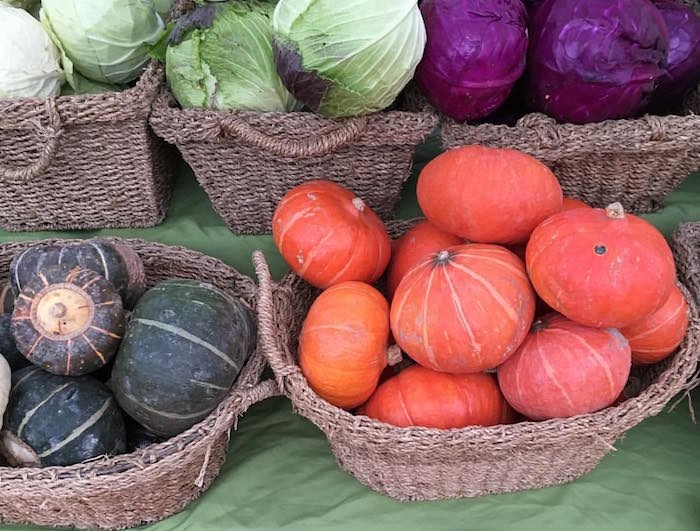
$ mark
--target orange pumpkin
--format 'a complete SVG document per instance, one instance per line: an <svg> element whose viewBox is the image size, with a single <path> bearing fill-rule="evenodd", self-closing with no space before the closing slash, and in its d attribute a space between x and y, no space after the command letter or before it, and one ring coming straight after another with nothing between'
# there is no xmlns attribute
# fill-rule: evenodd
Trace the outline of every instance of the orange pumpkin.
<svg viewBox="0 0 700 531"><path fill-rule="evenodd" d="M414 364L381 384L360 411L360 413L377 420L400 427L418 426L441 429L458 428L475 425L486 426L509 423L514 419L515 413L503 397L494 375L483 373L456 375L438 372Z"/></svg>
<svg viewBox="0 0 700 531"><path fill-rule="evenodd" d="M389 263L391 251L390 242L383 223L377 215L350 191L338 184L328 181L311 181L296 187L286 194L277 207L272 220L272 230L275 243L286 262L295 273L314 286L324 288L343 281L356 280L371 283L379 279Z"/></svg>
<svg viewBox="0 0 700 531"><path fill-rule="evenodd" d="M387 272L387 291L390 299L391 299L400 281L406 273L426 256L446 248L464 243L462 239L441 230L427 220L423 220L417 224L392 243L392 257Z"/></svg>
<svg viewBox="0 0 700 531"><path fill-rule="evenodd" d="M389 315L389 305L380 292L368 284L355 281L348 281L333 286L324 291L313 303L303 323L299 341L299 365L310 386L318 395L337 407L351 409L365 402L376 388L380 375L388 363Z"/></svg>
<svg viewBox="0 0 700 531"><path fill-rule="evenodd" d="M416 362L433 370L458 374L478 372L496 367L515 351L526 335L533 318L535 306L535 298L522 263L514 254L500 246L485 244L468 244L450 248L430 256L406 274L396 290L391 308L391 329L397 344Z"/></svg>
<svg viewBox="0 0 700 531"><path fill-rule="evenodd" d="M419 204L427 219L443 230L474 242L512 244L525 242L534 228L549 216L562 210L563 200L562 190L556 178L549 168L534 158L522 152L506 149L470 145L445 152L428 163L420 173L417 185L417 196Z"/></svg>
<svg viewBox="0 0 700 531"><path fill-rule="evenodd" d="M650 224L637 216L625 213L618 202L605 209L574 209L554 215L537 227L529 240L526 251L527 269L536 291L549 306L570 319L585 325L599 327L624 327L640 320L659 308L669 296L675 281L675 265L671 251L662 234Z"/></svg>
<svg viewBox="0 0 700 531"><path fill-rule="evenodd" d="M568 197L563 197L563 211L572 210L578 208L592 208L588 204L580 200L574 198Z"/></svg>
<svg viewBox="0 0 700 531"><path fill-rule="evenodd" d="M632 352L632 360L634 364L652 364L663 360L675 351L685 336L689 323L689 307L679 288L675 285L668 299L660 308L640 321L621 329L620 332L628 339Z"/></svg>
<svg viewBox="0 0 700 531"><path fill-rule="evenodd" d="M627 340L614 328L603 329L588 327L575 323L556 313L552 313L537 321L526 339L514 355L498 368L498 381L506 400L518 411L530 419L538 420L573 416L597 411L614 403L624 389L631 367L631 352Z"/></svg>

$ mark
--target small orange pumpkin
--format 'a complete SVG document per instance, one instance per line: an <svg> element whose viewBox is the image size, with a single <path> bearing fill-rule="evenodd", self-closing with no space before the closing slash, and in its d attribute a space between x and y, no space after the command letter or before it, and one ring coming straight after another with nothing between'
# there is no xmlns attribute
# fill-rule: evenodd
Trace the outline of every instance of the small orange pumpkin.
<svg viewBox="0 0 700 531"><path fill-rule="evenodd" d="M527 334L535 312L535 298L522 263L515 255L503 247L487 244L467 244L450 248L428 257L404 276L395 293L391 308L391 329L397 344L416 362L433 370L458 374L478 372L496 367L513 354Z"/></svg>
<svg viewBox="0 0 700 531"><path fill-rule="evenodd" d="M295 273L314 286L324 288L343 281L354 280L372 283L380 278L389 263L391 252L390 240L382 221L361 199L341 185L328 181L317 180L304 183L289 191L279 203L273 216L272 227L274 241L285 261Z"/></svg>
<svg viewBox="0 0 700 531"><path fill-rule="evenodd" d="M333 286L324 291L313 303L302 326L299 342L299 365L310 386L318 395L337 407L351 409L360 405L374 392L381 374L388 363L389 305L380 292L370 285L355 281L348 281Z"/></svg>
<svg viewBox="0 0 700 531"><path fill-rule="evenodd" d="M628 339L632 352L632 363L639 365L656 363L666 358L676 350L685 336L689 323L689 307L679 288L675 285L668 299L659 309L641 320L619 331Z"/></svg>
<svg viewBox="0 0 700 531"><path fill-rule="evenodd" d="M565 196L563 199L563 211L571 210L579 208L592 208L588 204L582 201L575 198Z"/></svg>
<svg viewBox="0 0 700 531"><path fill-rule="evenodd" d="M406 273L426 256L446 248L464 243L463 239L443 231L427 220L423 220L417 224L392 243L392 257L387 272L387 292L391 300L400 281Z"/></svg>

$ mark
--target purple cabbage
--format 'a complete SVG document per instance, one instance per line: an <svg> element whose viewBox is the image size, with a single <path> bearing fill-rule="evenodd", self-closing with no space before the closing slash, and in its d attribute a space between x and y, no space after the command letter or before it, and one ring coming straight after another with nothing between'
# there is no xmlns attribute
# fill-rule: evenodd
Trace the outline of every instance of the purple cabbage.
<svg viewBox="0 0 700 531"><path fill-rule="evenodd" d="M532 108L545 113L560 121L580 124L633 116L646 105L666 65L669 43L668 29L660 13L650 0L546 0L538 9L530 24L529 67L525 87L527 99Z"/></svg>
<svg viewBox="0 0 700 531"><path fill-rule="evenodd" d="M423 93L438 110L456 120L476 120L489 115L501 106L507 98L516 82L524 73L527 50L527 13L521 0L424 0L420 6L428 38L423 58L416 71L416 82Z"/></svg>
<svg viewBox="0 0 700 531"><path fill-rule="evenodd" d="M688 8L670 0L655 0L656 5L664 19L669 31L669 48L667 66L659 81L654 97L656 107L668 106L670 102L678 103L700 83L700 17Z"/></svg>

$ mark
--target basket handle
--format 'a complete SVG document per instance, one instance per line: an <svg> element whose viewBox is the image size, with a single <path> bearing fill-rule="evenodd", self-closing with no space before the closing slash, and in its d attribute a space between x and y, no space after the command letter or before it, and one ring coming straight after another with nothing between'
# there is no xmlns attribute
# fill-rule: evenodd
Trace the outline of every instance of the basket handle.
<svg viewBox="0 0 700 531"><path fill-rule="evenodd" d="M530 129L536 134L538 141L537 148L552 149L560 147L562 143L561 137L557 128L557 122L553 118L541 113L530 113L520 118L516 123L516 127Z"/></svg>
<svg viewBox="0 0 700 531"><path fill-rule="evenodd" d="M322 156L327 155L339 148L357 141L367 130L369 122L367 116L355 117L341 121L337 127L323 134L314 134L302 140L287 140L265 134L257 130L244 120L234 115L219 119L219 126L223 135L235 135L250 144L262 150L279 156L292 158Z"/></svg>
<svg viewBox="0 0 700 531"><path fill-rule="evenodd" d="M293 374L300 373L300 369L293 361L288 359L283 350L277 343L277 335L275 331L273 281L262 251L256 250L253 254L253 261L256 273L259 280L259 287L257 304L258 312L258 324L260 347L277 380L280 390L285 389L285 381Z"/></svg>
<svg viewBox="0 0 700 531"><path fill-rule="evenodd" d="M46 142L38 159L29 165L22 167L16 167L0 166L0 178L25 181L36 177L45 172L52 162L55 157L58 150L60 137L62 136L61 119L57 107L55 99L48 99L46 102L46 109L49 119L49 125L44 127L39 120L34 120L30 122L37 133L46 138Z"/></svg>

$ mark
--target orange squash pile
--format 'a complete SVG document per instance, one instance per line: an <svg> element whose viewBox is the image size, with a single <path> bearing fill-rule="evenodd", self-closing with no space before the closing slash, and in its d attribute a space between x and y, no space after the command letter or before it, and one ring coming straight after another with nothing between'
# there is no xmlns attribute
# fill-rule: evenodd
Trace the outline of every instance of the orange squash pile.
<svg viewBox="0 0 700 531"><path fill-rule="evenodd" d="M281 200L273 219L273 236L282 255L294 272L323 291L312 305L302 327L298 355L300 367L313 391L331 404L399 427L418 426L442 429L510 423L524 417L533 421L592 413L625 400L624 389L632 364L654 364L675 352L689 327L688 306L676 284L674 259L664 238L652 225L612 204L605 209L591 208L580 200L564 197L556 177L544 164L519 151L468 145L440 155L424 167L418 179L417 198L426 218L392 243L381 220L355 194L335 183L315 181L294 188Z"/></svg>

